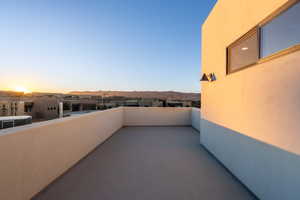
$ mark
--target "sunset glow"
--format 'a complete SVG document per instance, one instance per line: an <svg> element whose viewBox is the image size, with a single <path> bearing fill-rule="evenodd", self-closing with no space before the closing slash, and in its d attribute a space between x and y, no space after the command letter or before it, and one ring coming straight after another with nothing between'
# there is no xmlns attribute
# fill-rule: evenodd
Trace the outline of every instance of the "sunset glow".
<svg viewBox="0 0 300 200"><path fill-rule="evenodd" d="M16 86L14 90L17 92L22 92L26 94L29 93L30 93L32 92L28 89L22 86Z"/></svg>
<svg viewBox="0 0 300 200"><path fill-rule="evenodd" d="M0 32L1 44L1 54L0 65L5 70L1 70L0 90L15 90L16 86L24 86L17 90L26 92L65 93L72 91L113 90L118 91L164 91L199 92L200 88L199 79L200 67L200 26L204 21L217 0L208 0L204 1L192 0L187 2L178 0L172 1L119 1L115 0L105 1L59 1L55 4L52 0L37 1L11 1L1 1L1 19L7 19ZM182 12L186 9L190 12ZM175 79L169 77L180 77Z"/></svg>

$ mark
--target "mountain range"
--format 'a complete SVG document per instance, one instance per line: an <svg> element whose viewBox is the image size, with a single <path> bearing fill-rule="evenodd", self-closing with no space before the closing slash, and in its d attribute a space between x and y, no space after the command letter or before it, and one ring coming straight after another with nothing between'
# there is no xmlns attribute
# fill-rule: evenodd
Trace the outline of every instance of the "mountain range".
<svg viewBox="0 0 300 200"><path fill-rule="evenodd" d="M122 96L132 98L156 98L160 99L179 100L190 100L199 101L200 99L200 93L189 93L170 91L103 91L99 90L101 91L75 91L69 92L69 94L76 95L81 95L102 96L108 97L113 96Z"/></svg>
<svg viewBox="0 0 300 200"><path fill-rule="evenodd" d="M119 96L131 98L150 98L174 100L188 100L199 101L200 99L201 94L199 93L187 93L183 92L167 91L105 91L99 90L101 91L74 91L67 93L53 93L35 92L28 94L24 94L23 92L5 91L0 91L0 97L10 97L8 96L14 97L19 96L28 97L32 97L48 95L52 95L56 96L61 97L68 95L76 95L97 96L105 96L103 97Z"/></svg>

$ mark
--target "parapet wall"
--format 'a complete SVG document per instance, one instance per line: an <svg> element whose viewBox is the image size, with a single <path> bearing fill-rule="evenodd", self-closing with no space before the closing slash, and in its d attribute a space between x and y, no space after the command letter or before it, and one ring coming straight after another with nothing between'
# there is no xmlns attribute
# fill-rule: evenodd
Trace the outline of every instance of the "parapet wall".
<svg viewBox="0 0 300 200"><path fill-rule="evenodd" d="M199 131L200 133L200 130L201 116L200 109L196 108L192 108L191 111L191 123L192 127Z"/></svg>
<svg viewBox="0 0 300 200"><path fill-rule="evenodd" d="M14 128L5 129L0 131L0 200L28 200L65 172L80 160L112 135L116 131L124 126L189 126L197 123L196 117L193 121L192 108L147 108L122 107L108 110L95 112L88 114L43 122ZM200 110L198 109L199 117L200 119Z"/></svg>
<svg viewBox="0 0 300 200"><path fill-rule="evenodd" d="M191 124L191 108L184 108L162 107L125 107L124 110L124 126L190 126Z"/></svg>
<svg viewBox="0 0 300 200"><path fill-rule="evenodd" d="M0 199L7 200L27 200L40 191L46 186L71 167L114 133L123 126L123 108L118 108L105 111L97 112L77 117L73 117L39 123L21 127L8 129L0 131Z"/></svg>

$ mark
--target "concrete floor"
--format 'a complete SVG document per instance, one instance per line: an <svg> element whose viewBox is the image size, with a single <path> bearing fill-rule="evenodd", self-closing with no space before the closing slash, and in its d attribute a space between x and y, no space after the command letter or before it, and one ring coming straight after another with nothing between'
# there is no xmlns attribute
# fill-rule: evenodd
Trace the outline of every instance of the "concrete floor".
<svg viewBox="0 0 300 200"><path fill-rule="evenodd" d="M127 127L120 130L88 156L82 160L75 166L35 197L34 200L199 200L203 199L212 200L239 200L256 199L249 192L208 153L199 145L199 133L190 127Z"/></svg>

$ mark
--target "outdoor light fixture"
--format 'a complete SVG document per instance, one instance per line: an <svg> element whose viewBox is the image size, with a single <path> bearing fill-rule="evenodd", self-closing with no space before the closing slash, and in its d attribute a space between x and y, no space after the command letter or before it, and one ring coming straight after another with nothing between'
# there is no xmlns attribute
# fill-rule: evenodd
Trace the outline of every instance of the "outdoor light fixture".
<svg viewBox="0 0 300 200"><path fill-rule="evenodd" d="M215 81L216 81L216 77L214 73L210 73L209 76L209 80L210 82Z"/></svg>
<svg viewBox="0 0 300 200"><path fill-rule="evenodd" d="M206 74L204 73L200 81L209 81L209 80Z"/></svg>
<svg viewBox="0 0 300 200"><path fill-rule="evenodd" d="M241 50L245 51L249 49L248 47L245 47L241 48Z"/></svg>
<svg viewBox="0 0 300 200"><path fill-rule="evenodd" d="M208 75L205 73L204 73L200 81L206 81L211 82L216 81L216 77L214 73L209 73Z"/></svg>

